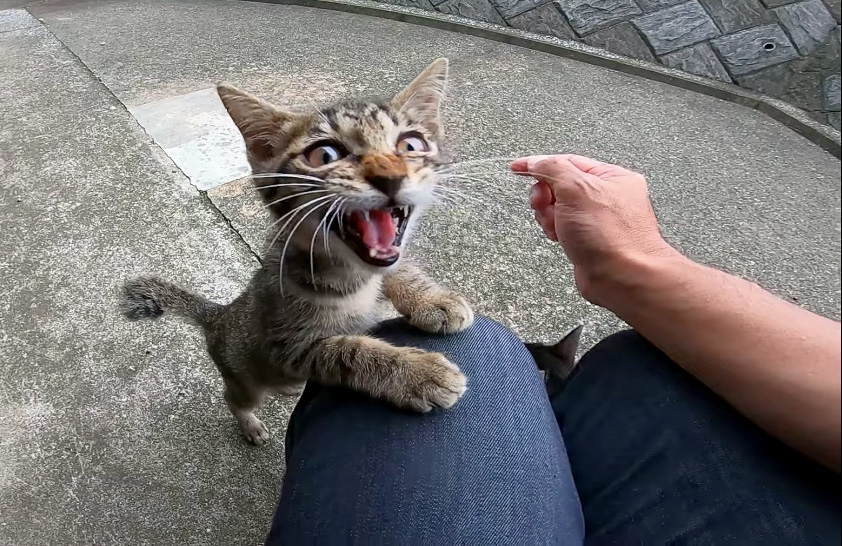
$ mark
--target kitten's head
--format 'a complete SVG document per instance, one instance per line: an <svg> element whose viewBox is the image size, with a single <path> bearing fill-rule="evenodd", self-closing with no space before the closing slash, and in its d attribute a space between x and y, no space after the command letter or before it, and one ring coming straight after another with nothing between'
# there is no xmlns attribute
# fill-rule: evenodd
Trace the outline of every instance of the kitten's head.
<svg viewBox="0 0 842 546"><path fill-rule="evenodd" d="M256 185L282 229L285 225L290 243L307 252L324 253L327 246L332 256L382 273L397 263L410 232L422 210L435 201L435 172L442 135L440 109L447 77L447 59L437 59L406 88L391 99L337 103L326 108L295 111L278 108L227 85L218 86L219 96L244 138ZM298 175L302 177L270 177L275 173Z"/></svg>

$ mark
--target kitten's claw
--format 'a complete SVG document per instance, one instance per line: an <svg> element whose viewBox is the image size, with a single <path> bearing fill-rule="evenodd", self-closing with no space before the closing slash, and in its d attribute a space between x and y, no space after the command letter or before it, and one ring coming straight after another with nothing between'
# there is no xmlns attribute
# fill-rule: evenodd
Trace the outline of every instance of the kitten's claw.
<svg viewBox="0 0 842 546"><path fill-rule="evenodd" d="M422 413L428 412L434 408L450 408L458 401L465 392L467 387L467 379L457 366L452 363L440 353L434 353L418 352L411 357L413 371L408 377L406 388L398 404Z"/></svg>
<svg viewBox="0 0 842 546"><path fill-rule="evenodd" d="M439 293L431 296L424 302L420 309L414 311L407 318L412 325L426 332L449 334L456 333L466 329L474 322L474 314L468 303L460 296L450 293Z"/></svg>

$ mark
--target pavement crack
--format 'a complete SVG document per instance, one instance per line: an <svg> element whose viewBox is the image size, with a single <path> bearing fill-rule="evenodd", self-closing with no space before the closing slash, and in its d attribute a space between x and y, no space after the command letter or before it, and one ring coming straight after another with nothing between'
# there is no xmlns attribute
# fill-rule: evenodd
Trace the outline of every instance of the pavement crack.
<svg viewBox="0 0 842 546"><path fill-rule="evenodd" d="M216 204L215 204L206 191L201 191L200 189L199 193L201 197L206 203L211 208L218 214L229 228L240 241L247 247L250 252L261 265L263 264L260 254L252 246L248 241L241 233L233 223Z"/></svg>
<svg viewBox="0 0 842 546"><path fill-rule="evenodd" d="M137 128L147 137L150 148L154 147L160 153L160 157L165 157L169 159L168 167L173 171L181 174L197 192L205 203L220 216L236 238L243 243L251 254L257 259L258 263L263 263L259 253L254 249L226 215L216 205L205 192L197 187L186 173L181 169L138 121L129 108L91 68L83 61L79 55L68 46L65 42L49 29L45 23L36 17L27 9L30 16L37 20L39 25L63 47L75 60L86 73L103 87L108 95L118 104L134 123Z"/></svg>

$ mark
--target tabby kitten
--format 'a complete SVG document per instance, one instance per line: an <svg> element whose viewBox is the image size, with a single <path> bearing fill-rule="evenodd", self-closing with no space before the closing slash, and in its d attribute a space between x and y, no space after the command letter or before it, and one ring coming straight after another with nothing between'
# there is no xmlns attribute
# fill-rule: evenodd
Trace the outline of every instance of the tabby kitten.
<svg viewBox="0 0 842 546"><path fill-rule="evenodd" d="M226 402L247 440L258 445L269 440L269 430L254 414L266 392L295 393L309 380L349 387L401 407L421 412L453 406L466 390L466 376L442 354L395 346L365 334L379 319L375 309L382 293L413 326L432 333L454 333L471 326L474 316L466 300L439 286L400 256L421 213L436 201L436 166L442 134L440 111L447 75L447 59L434 60L408 87L389 100L343 102L320 110L298 111L280 109L226 84L218 86L218 95L244 138L256 188L273 214L275 237L246 290L229 305L220 305L154 276L136 279L123 285L123 309L129 318L157 317L167 310L189 317L203 328L210 354L224 379Z"/></svg>

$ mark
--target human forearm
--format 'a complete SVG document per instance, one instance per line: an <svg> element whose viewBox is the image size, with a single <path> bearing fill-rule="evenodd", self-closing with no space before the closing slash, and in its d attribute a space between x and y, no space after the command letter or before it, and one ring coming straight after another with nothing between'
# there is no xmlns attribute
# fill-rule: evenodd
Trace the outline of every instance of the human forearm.
<svg viewBox="0 0 842 546"><path fill-rule="evenodd" d="M575 155L522 157L511 164L513 171L537 178L529 202L546 236L561 243L573 264L577 284L584 297L616 313L749 418L783 441L835 469L840 469L840 325L784 302L751 283L702 266L683 257L663 240L648 195L648 186L644 177L618 166Z"/></svg>
<svg viewBox="0 0 842 546"><path fill-rule="evenodd" d="M840 325L783 301L749 282L694 263L676 252L657 255L631 257L607 268L596 278L588 277L586 297L614 312L749 418L775 436L811 457L837 470L840 466Z"/></svg>

